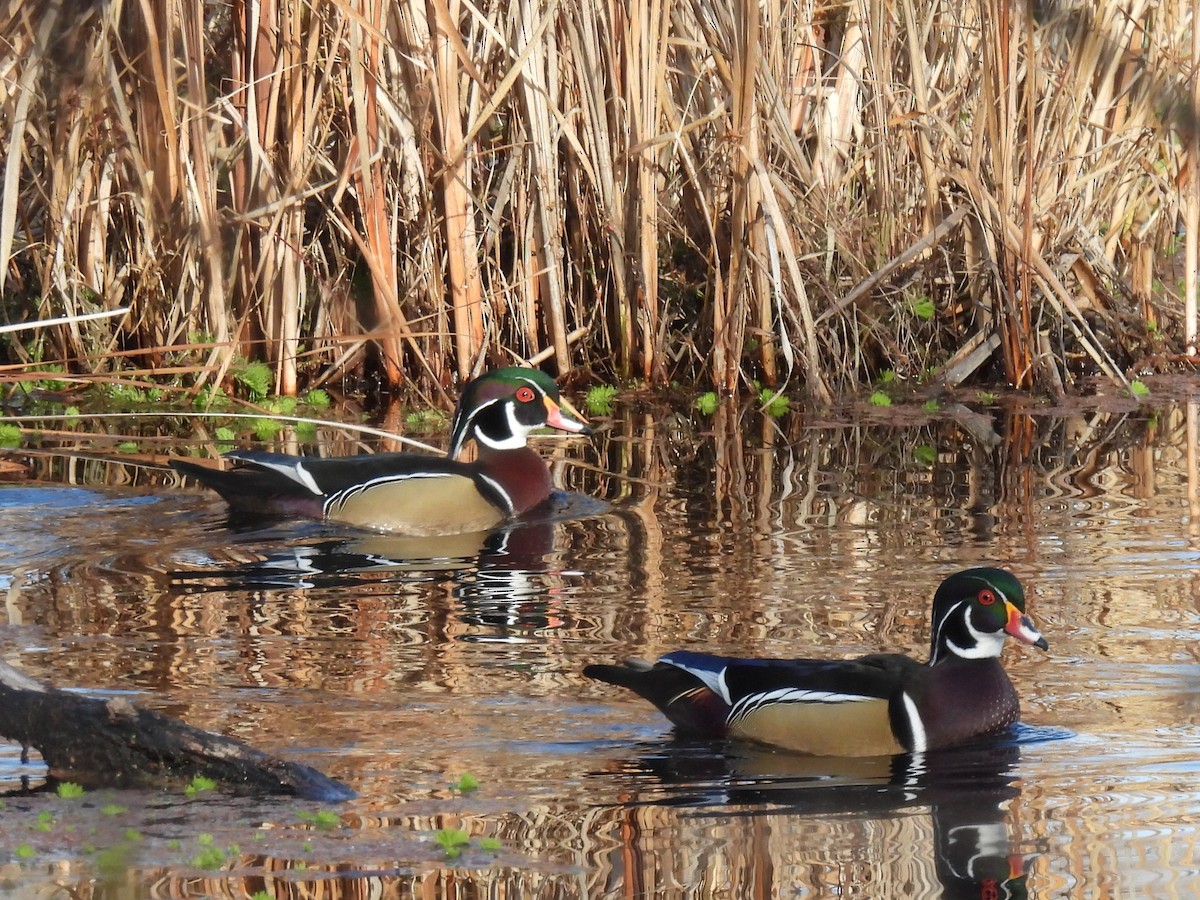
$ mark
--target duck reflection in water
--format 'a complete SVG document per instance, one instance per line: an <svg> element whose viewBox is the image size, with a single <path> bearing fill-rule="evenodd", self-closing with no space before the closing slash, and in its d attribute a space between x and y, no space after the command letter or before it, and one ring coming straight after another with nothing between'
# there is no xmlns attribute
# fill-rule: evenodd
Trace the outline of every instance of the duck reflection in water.
<svg viewBox="0 0 1200 900"><path fill-rule="evenodd" d="M730 849L732 855L759 870L741 876L764 896L791 896L814 886L780 883L802 858L801 872L826 872L839 866L859 871L870 866L874 896L932 896L1002 900L1028 897L1027 879L1037 853L1030 852L1011 811L1022 790L1015 772L1020 750L1015 739L998 744L892 757L842 758L802 756L731 742L725 744L677 739L666 745L658 744L616 764L617 777L629 783L636 797L621 812L620 837L627 878L650 881L665 863L648 857L663 846L662 836L649 833L664 820L648 810L666 806L685 811L679 818L725 819L729 835L746 834L759 847ZM924 844L931 829L905 826L927 809L933 838ZM839 836L823 859L822 838L829 841L831 832ZM766 827L740 829L738 821L763 821ZM880 858L879 837L895 844ZM847 842L845 830L872 835ZM726 830L709 825L708 836ZM849 852L853 865L844 865Z"/></svg>
<svg viewBox="0 0 1200 900"><path fill-rule="evenodd" d="M563 495L549 515L486 532L424 538L356 532L331 533L330 526L296 522L267 526L230 519L216 532L224 541L218 546L189 550L189 566L169 572L172 583L186 593L297 589L335 592L347 588L379 593L381 587L399 592L441 594L447 589L458 604L457 618L474 629L459 639L481 641L518 640L535 630L564 624L555 609L555 571L561 564L555 537L563 523L592 512L592 505L581 513L580 495Z"/></svg>

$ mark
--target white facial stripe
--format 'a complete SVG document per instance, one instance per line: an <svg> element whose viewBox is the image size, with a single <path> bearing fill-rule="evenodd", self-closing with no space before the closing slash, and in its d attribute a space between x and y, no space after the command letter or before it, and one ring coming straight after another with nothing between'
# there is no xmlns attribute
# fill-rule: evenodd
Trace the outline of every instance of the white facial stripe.
<svg viewBox="0 0 1200 900"><path fill-rule="evenodd" d="M907 717L912 744L910 750L914 753L921 753L926 751L928 742L926 732L918 710L912 698L906 692L901 695Z"/></svg>
<svg viewBox="0 0 1200 900"><path fill-rule="evenodd" d="M467 429L463 431L458 444L450 449L450 455L455 458L468 438L473 434L478 438L478 429L472 424L479 412L500 401L496 400L489 400L480 404L471 411L470 415L465 417L469 423Z"/></svg>
<svg viewBox="0 0 1200 900"><path fill-rule="evenodd" d="M501 402L499 398L494 398L479 404L474 408L474 415L486 408L496 403Z"/></svg>
<svg viewBox="0 0 1200 900"><path fill-rule="evenodd" d="M941 645L942 641L941 637L945 624L964 603L961 601L950 608L947 612L936 624L934 630L934 638L932 643L934 648L934 654ZM936 654L935 659L930 661L936 661Z"/></svg>

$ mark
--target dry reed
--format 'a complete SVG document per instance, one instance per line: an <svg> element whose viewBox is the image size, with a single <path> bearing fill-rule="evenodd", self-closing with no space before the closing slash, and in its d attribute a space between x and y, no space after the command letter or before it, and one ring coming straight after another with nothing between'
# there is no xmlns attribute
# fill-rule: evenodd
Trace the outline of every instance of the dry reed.
<svg viewBox="0 0 1200 900"><path fill-rule="evenodd" d="M552 359L560 372L582 365L609 379L704 380L728 391L749 380L803 387L817 401L891 371L961 382L999 345L997 374L1019 388L1099 371L1120 382L1135 361L1185 347L1181 291L1161 281L1165 254L1176 242L1191 127L1191 4L1096 0L1027 3L824 0L593 4L570 0L249 2L0 0L0 128L8 151L0 185L0 324L130 307L124 316L78 320L4 338L10 362L60 359L78 373L111 371L110 350L140 350L143 369L153 369L173 346L211 346L191 387L222 379L236 355L265 355L282 393L368 361L393 386L412 376L428 389L512 358Z"/></svg>

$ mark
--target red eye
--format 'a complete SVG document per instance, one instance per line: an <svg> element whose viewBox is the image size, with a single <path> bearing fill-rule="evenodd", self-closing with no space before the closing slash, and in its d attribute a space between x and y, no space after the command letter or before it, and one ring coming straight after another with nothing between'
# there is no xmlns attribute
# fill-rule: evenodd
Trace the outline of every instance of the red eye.
<svg viewBox="0 0 1200 900"><path fill-rule="evenodd" d="M532 402L535 398L535 393L531 387L523 386L518 388L515 394L516 399L522 403L527 403Z"/></svg>
<svg viewBox="0 0 1200 900"><path fill-rule="evenodd" d="M984 589L979 592L977 598L980 604L987 606L994 604L996 600L996 596L992 590L988 589Z"/></svg>

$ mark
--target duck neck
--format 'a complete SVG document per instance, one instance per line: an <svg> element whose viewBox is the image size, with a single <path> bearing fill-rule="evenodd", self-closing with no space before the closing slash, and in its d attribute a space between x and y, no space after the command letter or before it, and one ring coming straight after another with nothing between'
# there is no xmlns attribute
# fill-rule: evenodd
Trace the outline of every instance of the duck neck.
<svg viewBox="0 0 1200 900"><path fill-rule="evenodd" d="M512 449L495 448L479 443L477 455L477 464L483 475L493 480L509 497L514 515L519 515L532 509L547 499L554 488L550 472L542 457L529 447L523 446Z"/></svg>

